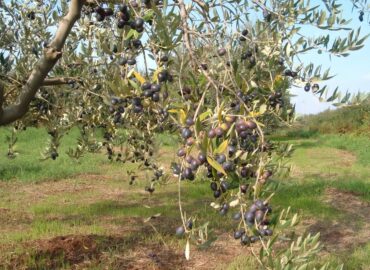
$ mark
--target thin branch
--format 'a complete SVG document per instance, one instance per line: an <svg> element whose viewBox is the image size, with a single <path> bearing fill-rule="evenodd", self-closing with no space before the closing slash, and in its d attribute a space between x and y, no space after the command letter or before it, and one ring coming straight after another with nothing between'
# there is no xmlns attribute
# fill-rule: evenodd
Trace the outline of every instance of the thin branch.
<svg viewBox="0 0 370 270"><path fill-rule="evenodd" d="M68 84L72 84L78 82L82 83L82 79L81 78L73 77L57 77L53 78L46 78L42 84L42 86L52 86Z"/></svg>
<svg viewBox="0 0 370 270"><path fill-rule="evenodd" d="M83 6L85 2L84 0L72 0L69 6L69 10L65 17L61 21L59 25L54 38L48 47L44 49L44 54L33 69L26 83L22 88L16 104L4 108L0 115L0 125L6 125L24 116L28 110L30 102L34 97L38 89L42 86L45 79L62 55L62 49L68 36L70 33L73 26L80 17Z"/></svg>

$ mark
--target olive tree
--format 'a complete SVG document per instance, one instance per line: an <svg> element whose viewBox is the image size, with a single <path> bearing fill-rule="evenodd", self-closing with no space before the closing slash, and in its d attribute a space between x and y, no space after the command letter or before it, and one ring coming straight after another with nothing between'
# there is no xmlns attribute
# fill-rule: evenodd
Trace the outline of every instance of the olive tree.
<svg viewBox="0 0 370 270"><path fill-rule="evenodd" d="M288 249L277 255L270 250L278 235L272 230L297 224L297 217L285 210L274 218L270 218L272 209L269 203L276 187L269 179L277 175L286 168L284 159L289 155L292 147L271 142L267 134L279 128L290 125L294 118L295 107L290 103L290 89L294 86L328 101L343 105L351 100L348 94L341 96L337 88L330 92L323 81L333 78L329 70L324 70L319 63L308 63L301 61L301 55L315 52L337 57L346 57L352 51L362 49L366 36L347 26L353 17L362 21L368 19L367 0L353 1L352 17L346 18L342 4L347 1L266 0L238 1L168 0L118 1L72 0L67 3L63 1L19 1L13 0L0 3L0 125L14 124L15 130L28 126L44 126L50 135L50 143L45 152L45 158L57 159L59 142L62 136L74 126L82 133L76 147L67 153L78 161L84 151L96 152L106 148L108 158L117 162L139 162L145 169L153 171L152 184L145 189L152 194L156 184L173 174L177 177L179 186L179 203L182 223L176 232L201 245L209 244L206 225L196 225L193 218L186 215L181 206L181 181L192 181L203 176L209 179L211 192L216 200L210 205L225 216L234 208L232 218L236 220L234 237L244 245L262 242L259 262L265 267L273 268L300 267L308 262L311 255L317 253L317 237L308 236L293 243L296 248ZM177 152L178 160L172 164L172 172L165 172L156 163L154 135L162 132L178 133L181 144ZM98 130L104 130L103 142L96 135ZM189 241L185 253L189 257ZM124 145L119 152L115 146ZM308 254L305 246L311 244Z"/></svg>

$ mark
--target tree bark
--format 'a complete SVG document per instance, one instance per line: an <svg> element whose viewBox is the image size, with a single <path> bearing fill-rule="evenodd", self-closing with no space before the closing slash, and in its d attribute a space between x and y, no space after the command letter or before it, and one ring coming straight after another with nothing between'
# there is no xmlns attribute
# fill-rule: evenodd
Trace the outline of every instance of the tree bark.
<svg viewBox="0 0 370 270"><path fill-rule="evenodd" d="M0 125L6 125L13 122L18 119L19 119L25 115L29 108L29 104L34 97L37 91L44 83L45 79L62 55L62 49L68 36L70 33L73 26L80 17L83 6L85 2L84 0L71 0L68 13L66 15L60 22L55 36L47 48L44 49L44 54L33 69L26 83L22 88L16 104L10 105L4 108L0 107ZM0 89L0 106L4 102L2 93L4 89Z"/></svg>

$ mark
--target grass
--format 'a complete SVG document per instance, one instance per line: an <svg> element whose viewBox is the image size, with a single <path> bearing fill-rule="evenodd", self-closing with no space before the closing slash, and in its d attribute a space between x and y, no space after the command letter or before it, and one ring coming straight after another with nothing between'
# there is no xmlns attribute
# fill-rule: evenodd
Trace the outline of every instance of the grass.
<svg viewBox="0 0 370 270"><path fill-rule="evenodd" d="M312 216L323 219L327 218L331 219L340 217L341 212L337 209L322 202L322 197L325 190L329 185L324 182L307 182L301 183L297 183L281 184L280 189L273 198L272 203L274 205L278 205L283 208L286 208L290 206L294 209L298 209L307 216Z"/></svg>
<svg viewBox="0 0 370 270"><path fill-rule="evenodd" d="M103 153L97 155L87 154L78 165L70 159L65 153L78 137L78 133L75 129L63 139L60 151L60 157L55 161L49 160L41 162L38 159L48 137L44 130L30 129L19 134L18 146L19 156L11 160L6 157L6 149L2 147L0 158L0 243L5 247L10 245L22 254L31 251L21 246L26 242L62 235L99 235L107 238L116 235L125 236L120 247L109 249L107 261L90 265L87 269L103 269L115 262L120 255L123 247L135 256L134 246L146 244L153 245L163 241L173 249L182 249L186 242L173 237L173 231L180 223L177 201L177 187L176 183L156 187L153 197L143 193L147 181L139 181L130 187L125 170L129 167L109 163ZM366 137L308 134L291 134L273 139L297 145L292 157L293 173L288 177L278 177L273 180L280 186L272 201L272 205L281 208L291 207L309 220L345 222L349 215L325 201L326 189L331 188L352 193L362 200L370 202L370 170L367 166L370 156L368 151L370 144ZM182 194L183 207L186 213L196 218L196 224L202 224L210 220L209 227L218 232L231 232L236 224L229 219L220 218L218 213L209 206L213 199L208 182L200 180L195 183L184 183ZM345 262L348 269L362 269L369 264L368 254L370 245L365 245L337 256L331 255L327 259L337 264ZM166 163L174 158L173 149L177 144L177 138L167 134L160 134L156 139L161 148L159 162ZM256 269L256 263L252 256L240 256L229 262L222 262L220 269L243 269L246 264L252 269ZM30 256L25 264L32 268L38 259ZM0 140L4 141L10 130L0 129ZM160 217L145 224L144 219L161 212ZM67 269L71 266L60 258L59 269ZM47 266L48 258L43 258L43 264ZM4 257L0 256L0 268ZM139 179L144 177L139 170Z"/></svg>
<svg viewBox="0 0 370 270"><path fill-rule="evenodd" d="M76 129L72 130L68 135L63 137L59 151L59 158L55 161L50 159L43 161L39 161L42 157L42 153L47 145L47 142L50 137L44 129L29 128L25 131L19 132L18 139L15 149L19 155L14 159L10 159L6 156L7 152L6 136L11 134L11 129L2 128L0 131L0 145L5 146L0 149L0 179L4 181L15 180L33 182L37 182L45 180L55 180L64 178L81 173L98 173L101 169L101 165L107 163L103 156L99 155L88 154L78 163L68 157L66 153L69 148L74 146L79 135Z"/></svg>

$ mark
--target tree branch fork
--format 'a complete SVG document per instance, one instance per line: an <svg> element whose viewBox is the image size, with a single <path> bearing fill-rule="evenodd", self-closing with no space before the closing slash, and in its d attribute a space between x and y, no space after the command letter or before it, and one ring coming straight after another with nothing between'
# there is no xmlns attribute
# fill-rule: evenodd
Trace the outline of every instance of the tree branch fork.
<svg viewBox="0 0 370 270"><path fill-rule="evenodd" d="M48 74L62 56L62 50L69 35L74 25L81 16L82 8L84 4L89 4L89 0L71 0L68 12L60 22L54 38L50 43L48 47L44 49L43 55L33 69L26 82L23 86L16 102L16 103L3 108L4 101L4 85L0 83L0 126L9 124L21 118L27 113L30 103L41 86L54 85L58 85L72 82L69 78L47 78Z"/></svg>

